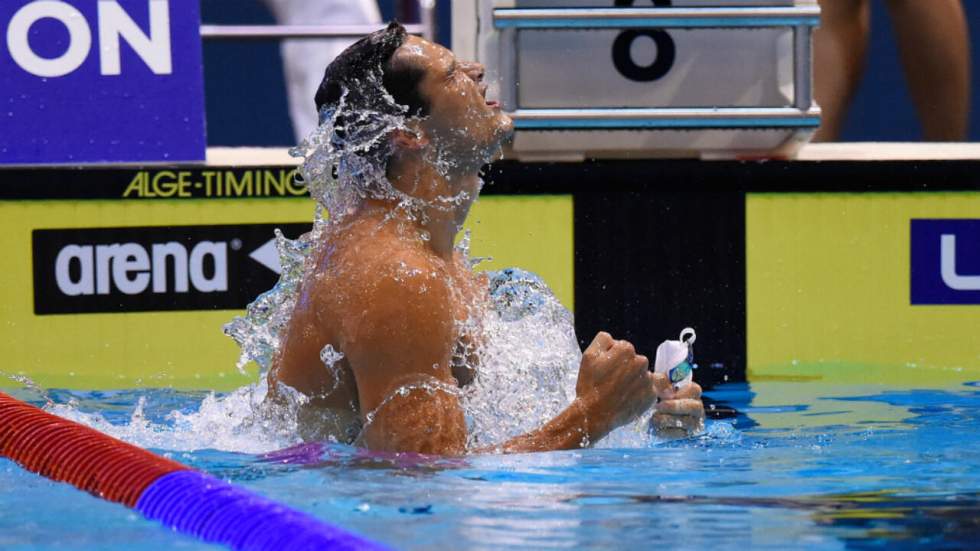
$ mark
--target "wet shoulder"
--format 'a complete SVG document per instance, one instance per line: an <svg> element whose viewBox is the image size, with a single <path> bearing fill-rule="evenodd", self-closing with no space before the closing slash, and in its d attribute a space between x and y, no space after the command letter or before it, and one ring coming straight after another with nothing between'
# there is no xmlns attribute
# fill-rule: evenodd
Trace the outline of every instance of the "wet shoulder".
<svg viewBox="0 0 980 551"><path fill-rule="evenodd" d="M332 285L320 286L322 293L333 295L323 302L333 306L322 309L323 313L334 317L338 326L339 344L352 354L358 346L373 348L368 354L382 354L377 348L382 341L387 351L417 351L428 346L435 350L448 350L448 343L453 334L452 298L449 283L437 259L413 247L390 243L384 248L376 244L363 246L357 254L345 253L342 260L346 267L346 278L337 285L344 290L338 294Z"/></svg>
<svg viewBox="0 0 980 551"><path fill-rule="evenodd" d="M447 292L446 264L418 243L395 232L374 228L369 233L355 226L337 244L332 254L317 270L317 286L321 293L326 293L363 305L365 301L374 302L389 297L398 297L402 300L430 296L441 300Z"/></svg>

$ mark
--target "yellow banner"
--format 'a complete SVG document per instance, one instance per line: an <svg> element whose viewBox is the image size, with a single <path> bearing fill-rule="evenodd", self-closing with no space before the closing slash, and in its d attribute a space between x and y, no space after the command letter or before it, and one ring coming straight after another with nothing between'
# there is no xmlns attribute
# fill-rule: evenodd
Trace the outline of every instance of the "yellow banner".
<svg viewBox="0 0 980 551"><path fill-rule="evenodd" d="M241 312L234 310L151 311L108 312L104 307L85 314L35 314L36 300L45 305L50 297L34 297L36 278L54 281L76 295L70 298L114 307L104 301L132 299L119 294L98 295L103 284L110 282L140 293L174 290L180 277L159 281L155 254L141 253L126 260L131 270L114 271L121 257L117 256L112 270L99 255L111 247L73 245L59 260L35 266L31 239L57 237L57 230L84 228L109 228L125 241L126 227L139 228L144 233L157 227L298 223L312 220L313 204L308 198L176 199L193 184L181 184L179 173L167 181L140 180L138 192L173 193L175 199L66 201L62 200L0 201L0 246L7 257L0 287L0 320L4 329L0 341L1 373L27 376L44 387L89 389L163 387L227 390L255 380L255 367L244 377L235 368L239 347L221 332L222 325ZM478 268L487 270L517 265L542 275L562 302L571 308L573 296L572 196L490 196L480 199L471 212L468 227L473 228L472 255L493 257ZM196 284L206 290L220 285L219 276L206 258L195 267L195 249L190 242L183 252L184 286L194 293ZM208 241L213 257L236 248L235 239L226 244ZM173 258L163 260L161 274L177 274ZM139 255L147 257L141 271ZM9 386L0 375L0 386ZM55 263L61 271L55 279Z"/></svg>
<svg viewBox="0 0 980 551"><path fill-rule="evenodd" d="M880 383L904 386L936 386L980 378L980 305L913 305L910 296L910 228L912 219L980 219L980 193L868 193L860 194L753 194L748 197L746 210L748 380L818 380L853 383Z"/></svg>

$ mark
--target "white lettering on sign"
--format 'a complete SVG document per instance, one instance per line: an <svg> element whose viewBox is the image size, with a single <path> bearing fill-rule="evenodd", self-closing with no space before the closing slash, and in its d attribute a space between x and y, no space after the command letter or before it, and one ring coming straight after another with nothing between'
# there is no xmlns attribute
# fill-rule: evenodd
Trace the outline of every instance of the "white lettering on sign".
<svg viewBox="0 0 980 551"><path fill-rule="evenodd" d="M73 72L84 62L91 48L92 38L90 30L83 16L76 8L61 1L50 0L34 1L24 6L13 15L7 30L7 45L13 60L25 70L39 77L59 77ZM45 18L54 19L62 23L69 32L69 46L63 54L55 58L44 58L36 54L31 47L28 39L30 28L38 21Z"/></svg>
<svg viewBox="0 0 980 551"><path fill-rule="evenodd" d="M124 294L133 295L142 293L152 286L152 293L164 293L168 291L168 258L173 261L173 291L180 293L188 292L190 283L196 291L207 293L228 290L227 244L223 242L202 241L193 247L188 258L188 250L178 242L151 245L151 254L141 245L134 243L99 245L67 245L60 250L55 260L55 275L58 288L67 296L92 295L109 295L113 286ZM210 258L213 267L211 276L205 273L205 262ZM77 265L77 277L72 277L72 264Z"/></svg>
<svg viewBox="0 0 980 551"><path fill-rule="evenodd" d="M943 282L951 289L958 291L980 291L980 275L961 275L957 273L956 262L956 234L941 234L941 240L940 269Z"/></svg>
<svg viewBox="0 0 980 551"><path fill-rule="evenodd" d="M94 276L92 250L91 246L68 245L61 250L57 256L55 269L57 284L60 290L68 296L89 295L94 294ZM80 276L77 280L73 280L70 275L70 267L72 260L77 260L80 267Z"/></svg>
<svg viewBox="0 0 980 551"><path fill-rule="evenodd" d="M167 281L166 264L168 257L173 259L174 267L174 291L178 293L186 293L188 289L187 251L182 245L176 242L171 242L164 244L152 244L153 271L154 275L153 282L153 293L165 293L167 289Z"/></svg>
<svg viewBox="0 0 980 551"><path fill-rule="evenodd" d="M61 0L37 0L24 6L14 14L7 29L7 45L12 59L24 70L39 77L61 77L73 72L81 66L89 55L92 45L92 34L87 21L76 8ZM102 75L120 75L122 70L120 46L121 39L125 41L150 69L154 73L160 75L172 73L169 7L168 0L148 0L149 12L149 36L145 33L115 0L98 0L98 30L100 46L100 71ZM45 58L38 55L30 45L29 34L33 24L44 18L56 19L69 31L68 49L57 58Z"/></svg>
<svg viewBox="0 0 980 551"><path fill-rule="evenodd" d="M101 74L106 75L121 75L120 37L123 37L154 73L159 75L172 73L172 58L171 53L169 12L167 0L150 0L150 36L146 35L117 2L110 0L98 0L99 35L101 50Z"/></svg>
<svg viewBox="0 0 980 551"><path fill-rule="evenodd" d="M203 241L194 247L190 256L190 276L192 285L201 292L227 291L227 244L222 242ZM207 256L211 256L214 263L214 275L210 278L206 277L203 270L204 261Z"/></svg>

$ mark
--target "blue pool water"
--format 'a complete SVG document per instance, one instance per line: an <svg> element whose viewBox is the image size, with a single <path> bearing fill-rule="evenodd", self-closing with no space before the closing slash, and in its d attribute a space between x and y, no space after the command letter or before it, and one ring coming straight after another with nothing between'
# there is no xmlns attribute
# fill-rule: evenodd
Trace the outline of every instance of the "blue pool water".
<svg viewBox="0 0 980 551"><path fill-rule="evenodd" d="M213 450L157 451L399 549L591 548L838 549L972 548L980 544L980 383L926 390L784 382L725 385L707 393L706 403L714 415L702 437L630 449L607 448L508 456L476 456L454 459L376 455L339 445L304 445L280 452L253 454ZM144 520L122 506L104 502L63 484L49 482L0 458L0 549L202 549L210 547ZM205 394L142 390L111 392L49 392L56 403L68 403L80 415L97 411L109 424L128 424L140 396L145 398L142 415L155 423L173 422L172 411L194 412ZM32 393L14 390L14 394L41 404Z"/></svg>

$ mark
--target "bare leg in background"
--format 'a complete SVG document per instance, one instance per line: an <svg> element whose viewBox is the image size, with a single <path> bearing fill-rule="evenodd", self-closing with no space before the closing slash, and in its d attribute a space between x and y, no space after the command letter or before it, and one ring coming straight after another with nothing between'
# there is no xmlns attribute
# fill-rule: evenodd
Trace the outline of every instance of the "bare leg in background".
<svg viewBox="0 0 980 551"><path fill-rule="evenodd" d="M967 136L970 96L970 57L968 31L961 0L886 0L898 42L898 46L911 96L922 124L924 139L928 141L964 141Z"/></svg>
<svg viewBox="0 0 980 551"><path fill-rule="evenodd" d="M822 19L820 28L814 33L814 94L823 111L822 123L815 135L814 141L836 141L839 137L848 106L852 99L865 66L870 20L870 2L866 0L821 0Z"/></svg>

